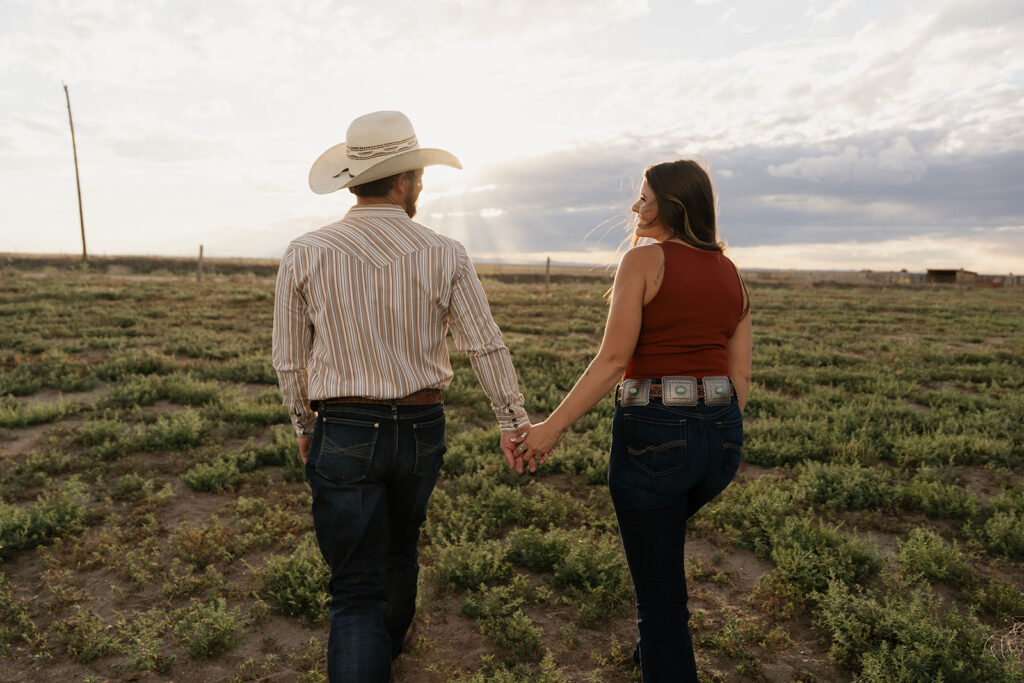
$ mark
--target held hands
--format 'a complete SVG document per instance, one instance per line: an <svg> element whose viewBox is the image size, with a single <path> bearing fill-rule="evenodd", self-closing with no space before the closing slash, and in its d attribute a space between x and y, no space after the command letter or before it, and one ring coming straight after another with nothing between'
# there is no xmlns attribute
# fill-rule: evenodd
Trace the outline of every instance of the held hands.
<svg viewBox="0 0 1024 683"><path fill-rule="evenodd" d="M515 431L502 431L499 445L501 450L505 457L509 467L516 470L519 474L523 473L526 463L520 454L515 451L518 443L515 439L520 439L531 430L531 426L528 422ZM536 470L536 463L529 463L531 472Z"/></svg>
<svg viewBox="0 0 1024 683"><path fill-rule="evenodd" d="M535 472L538 465L543 465L561 438L562 431L556 428L545 421L519 432L511 432L512 436L510 440L515 446L514 454L517 472L522 473L524 463L529 464L529 472Z"/></svg>

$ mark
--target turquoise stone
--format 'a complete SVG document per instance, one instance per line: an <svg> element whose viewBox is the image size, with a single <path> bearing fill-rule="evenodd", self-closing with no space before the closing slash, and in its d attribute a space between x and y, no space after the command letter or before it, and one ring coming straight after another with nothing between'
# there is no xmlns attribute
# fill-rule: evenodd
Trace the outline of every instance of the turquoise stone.
<svg viewBox="0 0 1024 683"><path fill-rule="evenodd" d="M716 388L716 393L720 394L724 392L724 387L719 386L719 387Z"/></svg>
<svg viewBox="0 0 1024 683"><path fill-rule="evenodd" d="M629 389L629 393L632 395L634 395L638 393L638 388L636 387L632 387Z"/></svg>
<svg viewBox="0 0 1024 683"><path fill-rule="evenodd" d="M686 388L682 386L678 386L675 390L677 394L685 394L686 390Z"/></svg>

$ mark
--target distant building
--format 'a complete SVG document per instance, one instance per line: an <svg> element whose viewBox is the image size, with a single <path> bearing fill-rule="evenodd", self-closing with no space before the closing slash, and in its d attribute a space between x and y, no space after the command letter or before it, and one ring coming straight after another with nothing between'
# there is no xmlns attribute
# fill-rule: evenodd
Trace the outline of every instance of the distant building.
<svg viewBox="0 0 1024 683"><path fill-rule="evenodd" d="M956 270L946 269L927 269L926 280L928 283L951 284L972 284L979 274L973 271L967 271L961 268Z"/></svg>

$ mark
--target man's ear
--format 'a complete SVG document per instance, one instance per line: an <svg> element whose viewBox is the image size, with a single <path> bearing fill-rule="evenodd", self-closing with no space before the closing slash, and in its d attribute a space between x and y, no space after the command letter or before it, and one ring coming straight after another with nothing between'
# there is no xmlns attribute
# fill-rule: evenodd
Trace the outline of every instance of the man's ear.
<svg viewBox="0 0 1024 683"><path fill-rule="evenodd" d="M402 172L397 178L388 194L390 198L401 204L406 196L410 186L411 180L407 172Z"/></svg>

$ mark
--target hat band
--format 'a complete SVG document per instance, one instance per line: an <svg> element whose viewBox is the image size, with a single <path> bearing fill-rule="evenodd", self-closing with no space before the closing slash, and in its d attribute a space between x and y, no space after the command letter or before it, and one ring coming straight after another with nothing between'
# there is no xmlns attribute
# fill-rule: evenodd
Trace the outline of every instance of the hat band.
<svg viewBox="0 0 1024 683"><path fill-rule="evenodd" d="M418 147L418 143L415 134L403 140L376 145L364 146L353 146L351 145L346 148L346 154L349 160L356 161L363 161L383 156L390 156L402 152L414 149Z"/></svg>

